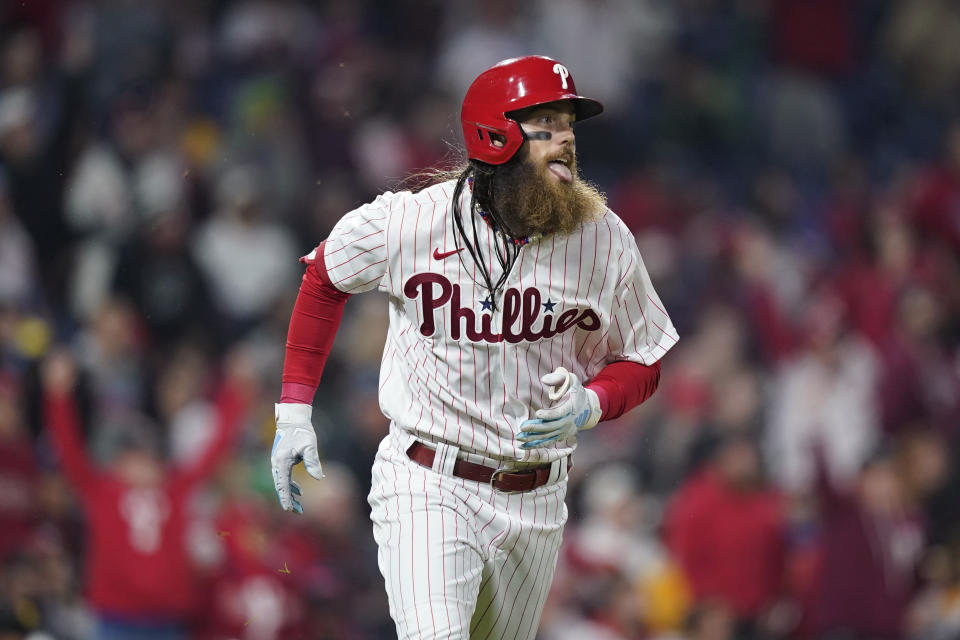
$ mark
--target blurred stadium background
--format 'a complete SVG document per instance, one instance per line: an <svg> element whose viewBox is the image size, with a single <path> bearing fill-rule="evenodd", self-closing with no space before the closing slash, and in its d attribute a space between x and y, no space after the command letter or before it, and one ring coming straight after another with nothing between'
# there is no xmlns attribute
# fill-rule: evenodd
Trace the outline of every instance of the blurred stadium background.
<svg viewBox="0 0 960 640"><path fill-rule="evenodd" d="M268 460L287 322L299 282L298 258L323 239L339 216L421 167L457 160L459 100L472 77L499 59L535 52L557 57L570 68L581 91L606 103L607 114L577 129L581 166L635 233L651 274L683 338L664 364L661 388L651 402L583 438L570 484L570 521L539 639L911 638L941 640L960 638L960 4L950 0L337 0L312 3L294 0L6 0L0 9L0 639L101 637L351 639L393 637L364 502L375 445L387 427L375 400L386 303L377 293L351 299L314 408L327 479L305 482L305 517L282 514L273 495ZM50 389L69 388L72 365L83 418L83 451L111 477L135 477L159 458L166 478L191 477L199 486L166 505L76 482L56 450L43 410ZM98 530L92 512L111 499L128 500L130 534ZM111 556L110 534L152 558ZM172 510L183 516L162 541L150 536ZM126 633L140 624L154 624L154 635ZM240 413L223 433L217 417Z"/></svg>

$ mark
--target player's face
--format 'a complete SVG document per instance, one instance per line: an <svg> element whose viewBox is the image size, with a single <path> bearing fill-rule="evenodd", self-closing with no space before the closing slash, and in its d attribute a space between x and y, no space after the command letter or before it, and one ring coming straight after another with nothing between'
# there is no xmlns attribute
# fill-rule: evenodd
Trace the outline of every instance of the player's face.
<svg viewBox="0 0 960 640"><path fill-rule="evenodd" d="M576 176L575 139L573 128L576 115L573 106L567 102L556 102L540 106L523 114L519 121L528 138L529 158L545 175L550 180L557 183L572 184Z"/></svg>
<svg viewBox="0 0 960 640"><path fill-rule="evenodd" d="M569 102L557 102L536 107L516 115L518 121L529 139L510 161L497 167L493 193L493 206L503 217L512 233L519 235L529 235L535 232L547 233L570 232L586 220L604 212L605 198L595 187L579 177L576 164L574 136L572 128L575 117L574 107Z"/></svg>

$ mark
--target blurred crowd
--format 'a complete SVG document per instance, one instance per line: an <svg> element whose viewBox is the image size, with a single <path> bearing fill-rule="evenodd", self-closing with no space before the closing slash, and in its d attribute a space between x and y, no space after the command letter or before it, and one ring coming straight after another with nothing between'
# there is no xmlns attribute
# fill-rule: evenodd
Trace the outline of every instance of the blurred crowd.
<svg viewBox="0 0 960 640"><path fill-rule="evenodd" d="M960 52L960 4L950 0L265 0L31 0L0 3L0 638L372 639L393 637L365 503L373 453L387 426L375 397L388 303L377 293L351 298L314 409L326 479L304 482L303 517L279 511L267 463L287 324L302 272L297 260L323 239L341 215L420 168L459 163L459 103L470 80L498 59L533 53L549 54L569 66L580 91L605 103L606 113L577 129L581 167L634 232L653 280L683 339L664 361L661 388L647 404L583 437L569 484L570 519L539 640L954 639L960 637Z"/></svg>

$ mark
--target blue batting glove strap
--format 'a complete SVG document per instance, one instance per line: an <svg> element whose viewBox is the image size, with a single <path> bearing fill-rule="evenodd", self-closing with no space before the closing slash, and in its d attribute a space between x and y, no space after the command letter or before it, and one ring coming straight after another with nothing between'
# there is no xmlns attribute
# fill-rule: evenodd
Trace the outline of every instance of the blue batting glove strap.
<svg viewBox="0 0 960 640"><path fill-rule="evenodd" d="M533 440L526 441L521 445L521 449L530 449L542 446L558 440L561 436L561 434L557 434L549 437ZM527 438L532 437L530 434L526 434Z"/></svg>
<svg viewBox="0 0 960 640"><path fill-rule="evenodd" d="M529 449L545 445L560 439L564 439L574 436L579 431L570 415L561 418L548 420L538 419L525 420L521 425L522 431L515 437L522 442L521 449Z"/></svg>

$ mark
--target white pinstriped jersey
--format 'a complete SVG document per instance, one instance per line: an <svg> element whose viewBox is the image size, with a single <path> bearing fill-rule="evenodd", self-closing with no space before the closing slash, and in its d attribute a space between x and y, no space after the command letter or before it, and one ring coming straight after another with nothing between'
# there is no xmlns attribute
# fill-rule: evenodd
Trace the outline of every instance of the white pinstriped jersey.
<svg viewBox="0 0 960 640"><path fill-rule="evenodd" d="M677 342L678 335L652 284L631 232L611 210L569 235L551 235L523 246L493 309L479 271L466 250L456 252L451 204L454 182L444 182L418 192L383 193L372 202L346 214L335 226L325 244L324 261L334 287L353 294L378 288L389 295L389 326L380 375L380 408L395 426L427 442L443 441L458 446L463 453L492 461L551 462L573 452L575 439L557 442L549 447L523 450L513 438L521 423L549 403L539 378L562 365L587 382L612 360L627 360L653 365ZM492 257L493 231L479 220L483 256ZM464 225L470 227L469 189L463 192ZM495 258L490 258L494 282L499 274Z"/></svg>

